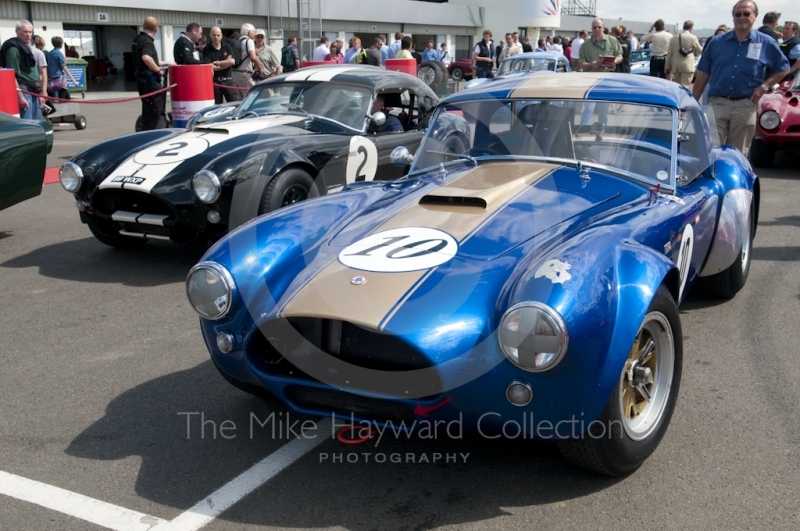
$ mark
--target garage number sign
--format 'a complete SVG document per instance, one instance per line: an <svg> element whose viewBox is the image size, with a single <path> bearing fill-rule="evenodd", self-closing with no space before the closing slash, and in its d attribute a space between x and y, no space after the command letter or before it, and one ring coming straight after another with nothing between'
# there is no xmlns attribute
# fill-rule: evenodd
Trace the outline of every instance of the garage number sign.
<svg viewBox="0 0 800 531"><path fill-rule="evenodd" d="M97 22L105 23L110 22L110 18L108 13L102 12L97 12Z"/></svg>

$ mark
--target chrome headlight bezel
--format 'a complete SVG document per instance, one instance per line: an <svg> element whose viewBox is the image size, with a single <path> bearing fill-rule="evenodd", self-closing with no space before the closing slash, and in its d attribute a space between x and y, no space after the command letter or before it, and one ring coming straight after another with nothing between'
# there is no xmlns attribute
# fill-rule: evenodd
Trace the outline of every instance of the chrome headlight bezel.
<svg viewBox="0 0 800 531"><path fill-rule="evenodd" d="M70 161L68 161L62 165L59 171L59 180L61 185L67 192L74 193L80 189L84 179L84 175L80 166Z"/></svg>
<svg viewBox="0 0 800 531"><path fill-rule="evenodd" d="M192 189L195 196L198 200L206 204L212 204L219 199L221 192L221 187L220 180L214 172L205 169L197 172L192 179ZM198 191L198 186L200 185L208 186L207 187L208 192Z"/></svg>
<svg viewBox="0 0 800 531"><path fill-rule="evenodd" d="M775 130L779 128L781 123L780 115L776 111L772 110L768 110L763 112L759 118L759 124L763 129L767 131L771 131Z"/></svg>
<svg viewBox="0 0 800 531"><path fill-rule="evenodd" d="M508 309L502 317L498 331L498 342L501 350L507 359L518 368L528 372L544 372L552 369L560 363L567 351L569 342L569 336L566 324L562 316L554 309L546 304L534 301L525 301L517 304ZM558 348L554 351L537 352L525 358L534 359L534 363L525 363L520 361L518 343L516 348L508 340L512 339L508 334L517 334L519 331L513 331L512 320L517 320L517 329L519 325L519 315L529 314L527 318L527 323L534 323L531 330L535 330L539 319L544 319L546 325L556 333L550 337L557 339ZM536 360L539 355L548 355L540 365L536 365Z"/></svg>
<svg viewBox="0 0 800 531"><path fill-rule="evenodd" d="M203 261L192 267L187 275L185 284L187 298L192 307L202 318L214 321L221 319L227 315L231 309L236 288L233 278L229 271L223 266L215 262L209 261ZM212 315L201 310L192 298L191 284L194 274L203 271L201 272L209 272L217 276L219 280L225 288L225 304L221 309L216 303L220 297L216 298L215 302L218 312Z"/></svg>

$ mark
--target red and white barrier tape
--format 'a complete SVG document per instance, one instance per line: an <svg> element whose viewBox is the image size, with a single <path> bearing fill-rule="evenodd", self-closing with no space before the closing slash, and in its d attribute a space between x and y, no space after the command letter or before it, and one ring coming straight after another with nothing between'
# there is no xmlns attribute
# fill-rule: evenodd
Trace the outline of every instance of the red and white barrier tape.
<svg viewBox="0 0 800 531"><path fill-rule="evenodd" d="M178 85L176 83L169 86L147 94L134 97L117 99L101 100L79 100L60 98L48 96L44 96L40 94L30 92L20 88L20 92L36 97L40 97L50 101L66 103L97 104L123 103L147 98L167 91Z"/></svg>

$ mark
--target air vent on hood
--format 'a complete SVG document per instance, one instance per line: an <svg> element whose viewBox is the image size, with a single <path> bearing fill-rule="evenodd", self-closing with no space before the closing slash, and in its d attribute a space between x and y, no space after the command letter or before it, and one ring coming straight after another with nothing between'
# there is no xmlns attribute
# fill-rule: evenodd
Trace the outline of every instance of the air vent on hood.
<svg viewBox="0 0 800 531"><path fill-rule="evenodd" d="M487 203L485 199L478 197L446 196L426 195L420 200L419 205L426 205L451 206L473 207L483 209L487 209Z"/></svg>

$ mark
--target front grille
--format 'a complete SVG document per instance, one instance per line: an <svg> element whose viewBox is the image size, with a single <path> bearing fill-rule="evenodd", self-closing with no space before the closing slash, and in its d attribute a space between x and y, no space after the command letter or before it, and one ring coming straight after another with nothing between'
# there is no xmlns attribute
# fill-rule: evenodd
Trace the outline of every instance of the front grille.
<svg viewBox="0 0 800 531"><path fill-rule="evenodd" d="M92 200L92 204L96 210L108 216L112 215L115 211L127 211L131 212L172 216L173 212L167 204L157 197L143 192L130 190L116 189L105 189L95 191Z"/></svg>
<svg viewBox="0 0 800 531"><path fill-rule="evenodd" d="M791 125L786 128L786 132L789 133L796 133L800 132L800 124L794 124L796 125Z"/></svg>
<svg viewBox="0 0 800 531"><path fill-rule="evenodd" d="M397 395L405 391L371 388L373 382L357 381L360 375L352 373L344 374L336 364L336 360L361 368L398 373L429 368L434 366L427 357L412 345L396 336L381 333L343 321L313 318L289 318L263 323L246 342L245 351L248 358L259 370L267 374L322 382L337 387L346 387L371 390L375 392ZM432 396L441 392L442 383L436 370L420 372L420 380L415 380L421 387L421 393ZM297 365L302 365L307 371L300 370Z"/></svg>
<svg viewBox="0 0 800 531"><path fill-rule="evenodd" d="M352 413L357 417L366 420L372 420L380 422L393 421L405 421L411 424L415 419L412 409L400 402L357 395L340 391L292 385L285 388L286 398L296 406L303 409L320 411L328 414L335 413L339 415L348 416Z"/></svg>

